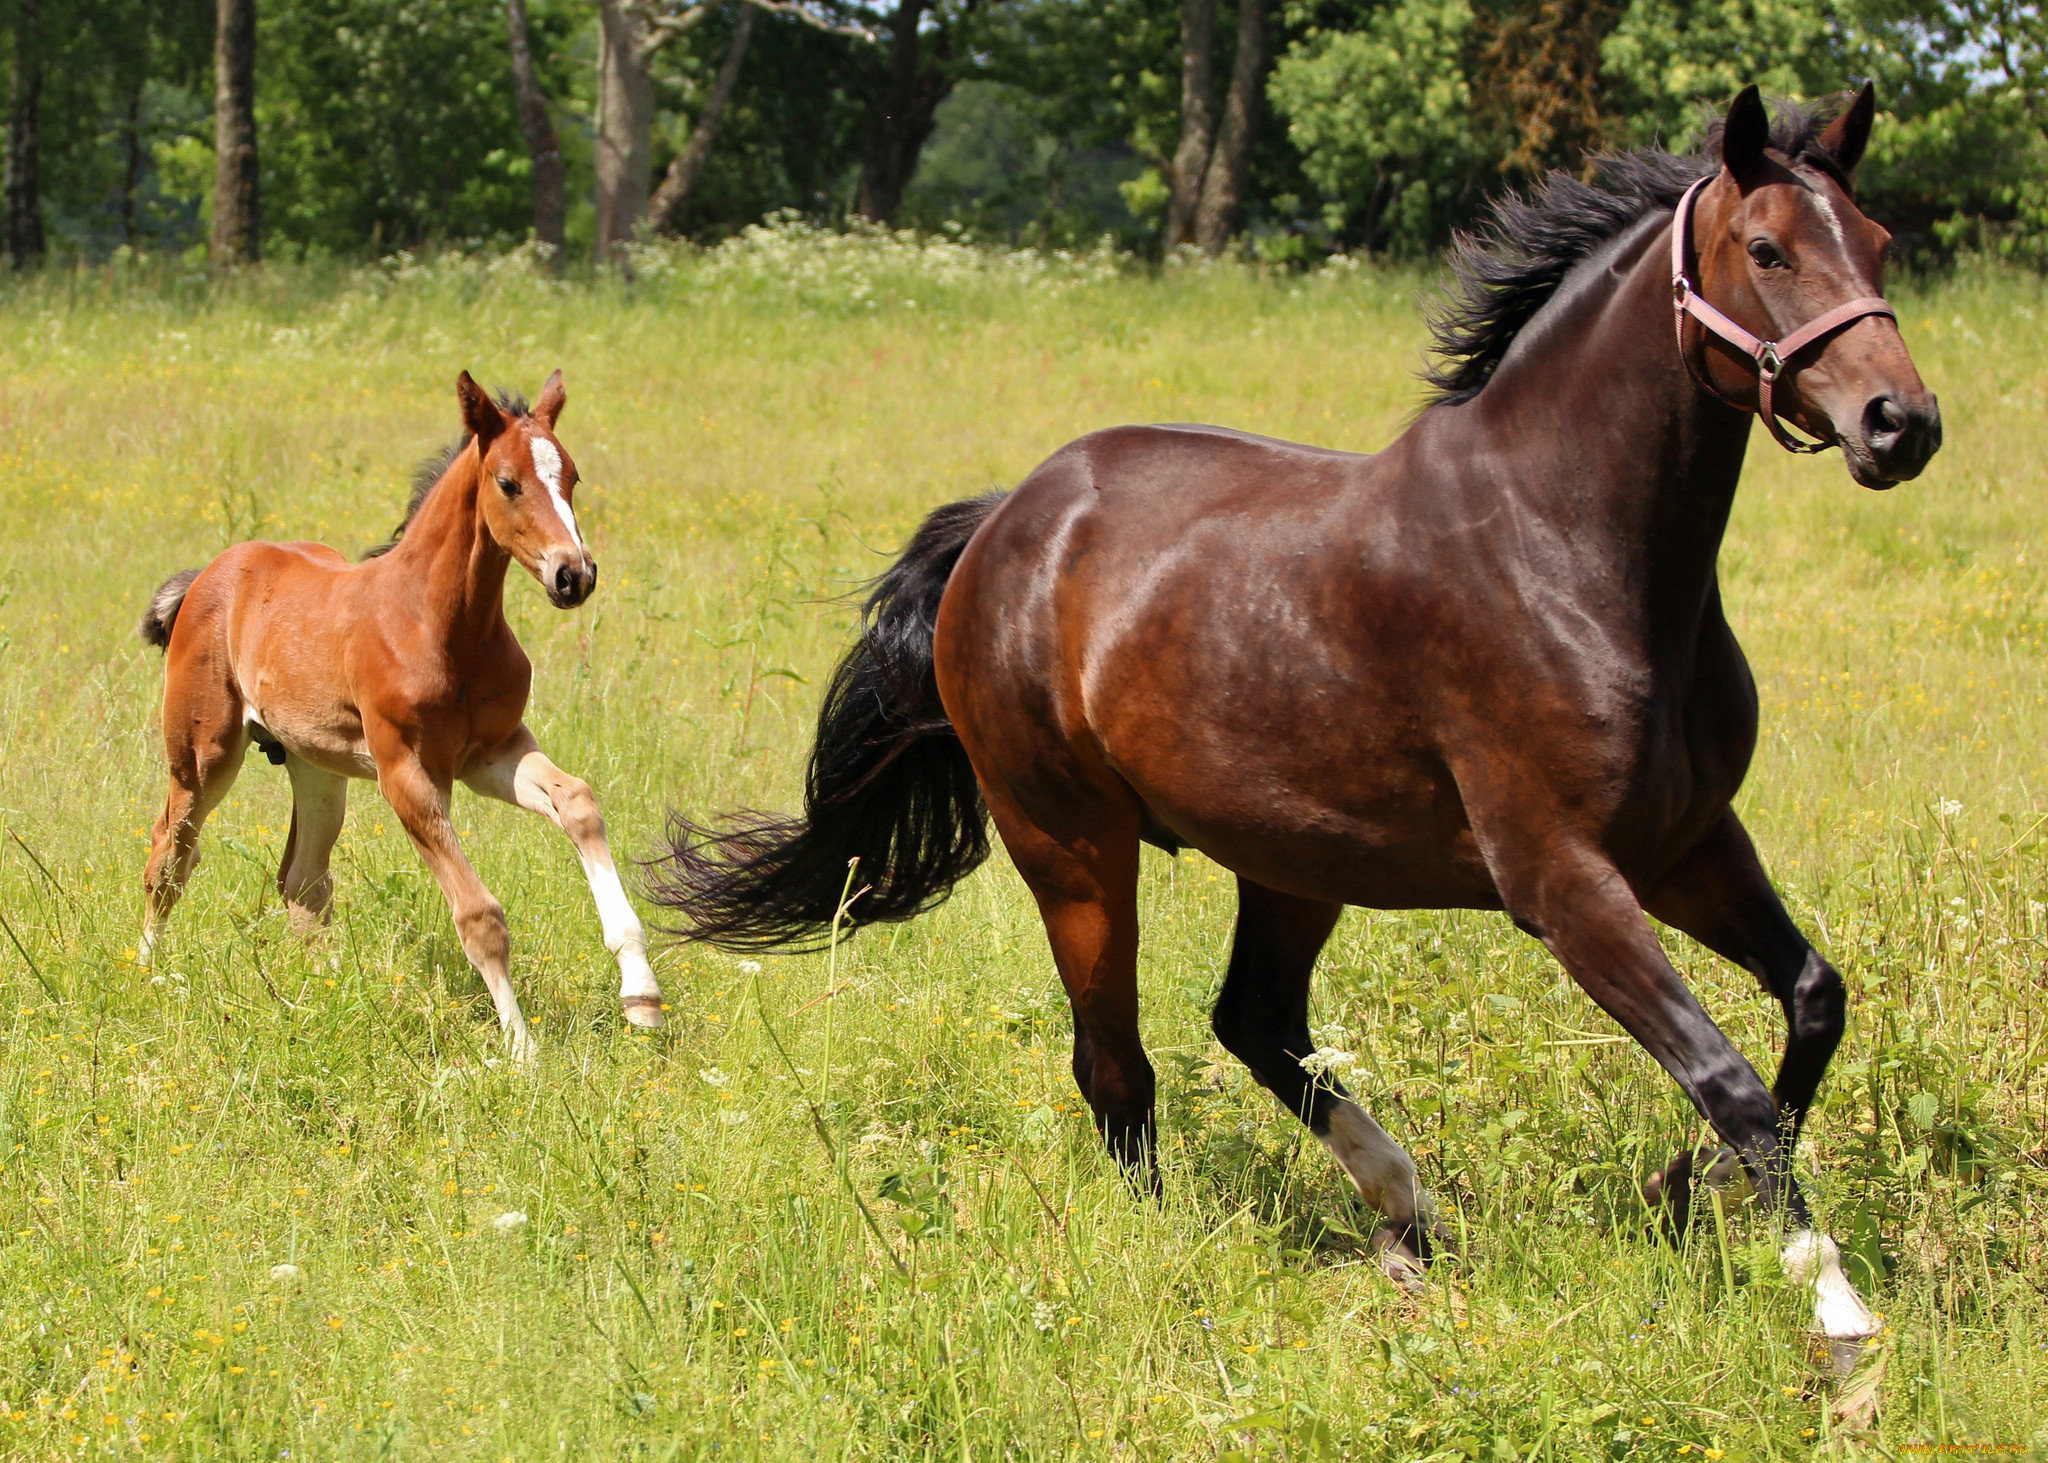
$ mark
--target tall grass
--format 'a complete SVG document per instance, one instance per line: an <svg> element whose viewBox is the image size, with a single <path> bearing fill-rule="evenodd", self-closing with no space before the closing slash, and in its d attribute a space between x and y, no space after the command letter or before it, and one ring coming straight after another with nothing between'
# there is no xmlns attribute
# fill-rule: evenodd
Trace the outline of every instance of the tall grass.
<svg viewBox="0 0 2048 1463"><path fill-rule="evenodd" d="M367 784L337 850L338 920L311 945L290 936L271 882L290 812L282 774L256 759L208 828L204 861L153 972L132 964L146 828L160 797L159 665L132 627L157 581L249 535L369 544L396 521L409 465L455 433L455 372L532 389L559 364L601 592L573 614L515 582L509 611L538 668L530 720L553 757L595 785L622 853L651 849L665 809L792 801L818 687L852 620L846 598L932 505L1015 480L1066 439L1121 420L1201 420L1361 450L1389 441L1414 405L1422 276L1364 268L1273 278L1230 267L1138 275L1108 258L1023 257L779 228L708 255L646 257L633 284L548 282L516 260L255 274L225 285L128 270L43 280L0 299L0 985L0 1452L23 1457L946 1457L1762 1458L1964 1442L2046 1450L2048 1015L2048 728L2044 292L2036 279L1987 271L1897 292L1909 344L1943 401L1951 443L1924 480L1881 497L1757 441L1723 560L1724 591L1764 691L1764 736L1741 808L1797 914L1850 980L1851 1024L1799 1162L1887 1326L1876 1429L1844 1434L1805 1349L1806 1302L1780 1280L1769 1226L1738 1211L1675 1250L1647 1237L1635 1180L1697 1134L1696 1120L1652 1063L1498 916L1351 913L1321 964L1313 1025L1356 1058L1362 1099L1415 1154L1467 1240L1468 1262L1412 1308L1362 1254L1363 1215L1333 1166L1207 1033L1235 898L1228 877L1195 855L1147 857L1143 883L1145 1032L1160 1073L1164 1201L1138 1199L1103 1160L1066 1070L1070 1025L1028 896L1000 857L936 914L817 955L750 963L683 946L658 956L673 1025L649 1038L618 1022L612 969L571 850L540 820L458 795L457 828L512 920L515 978L544 1046L531 1073L495 1065L494 1023L432 882ZM1714 1015L1768 1072L1781 1024L1749 978L1674 936L1670 946Z"/></svg>

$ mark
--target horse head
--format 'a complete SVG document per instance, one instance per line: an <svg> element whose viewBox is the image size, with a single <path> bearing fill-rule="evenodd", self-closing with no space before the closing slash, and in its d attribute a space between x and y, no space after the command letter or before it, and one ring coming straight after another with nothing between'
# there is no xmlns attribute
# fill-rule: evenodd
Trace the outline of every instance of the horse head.
<svg viewBox="0 0 2048 1463"><path fill-rule="evenodd" d="M464 370L456 384L465 426L474 439L480 465L479 508L492 539L537 578L556 608L581 605L596 589L596 562L581 538L571 501L579 473L554 434L554 426L567 397L560 370L550 375L537 402L526 412L501 408Z"/></svg>
<svg viewBox="0 0 2048 1463"><path fill-rule="evenodd" d="M1675 283L1680 309L1681 350L1704 384L1730 403L1758 409L1780 444L1802 451L1774 419L1782 416L1826 445L1840 445L1851 476L1866 488L1883 489L1918 475L1942 442L1939 404L1919 376L1881 289L1890 233L1859 210L1850 190L1851 177L1864 152L1874 117L1874 93L1867 83L1848 108L1815 135L1800 138L1789 152L1773 145L1770 118L1754 85L1737 96L1718 128L1720 171L1699 184L1680 207L1675 246ZM1689 221L1696 273L1689 273L1685 236Z"/></svg>

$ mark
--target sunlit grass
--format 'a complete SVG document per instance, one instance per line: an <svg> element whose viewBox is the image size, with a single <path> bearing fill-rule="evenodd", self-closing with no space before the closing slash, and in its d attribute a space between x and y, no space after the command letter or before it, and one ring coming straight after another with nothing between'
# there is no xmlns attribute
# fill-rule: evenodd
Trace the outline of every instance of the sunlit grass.
<svg viewBox="0 0 2048 1463"><path fill-rule="evenodd" d="M645 262L638 286L549 284L507 265L258 276L231 286L93 274L30 285L0 305L0 914L0 1408L0 1454L188 1457L935 1456L1772 1457L1923 1442L2030 1444L2043 1424L2048 1092L2043 836L2048 817L2047 357L2041 284L1998 273L1896 291L1911 347L1944 402L1950 445L1924 480L1880 497L1757 440L1724 557L1724 590L1764 691L1764 733L1742 809L1800 919L1845 970L1854 1005L1800 1168L1890 1330L1877 1434L1837 1438L1767 1227L1739 1212L1677 1251L1647 1238L1633 1182L1697 1131L1671 1084L1501 918L1353 913L1324 957L1313 1022L1359 1056L1363 1098L1416 1155L1469 1241L1469 1262L1419 1311L1402 1304L1358 1246L1362 1215L1324 1153L1211 1041L1206 1024L1235 905L1230 879L1194 855L1145 863L1144 1028L1160 1074L1164 1202L1138 1200L1101 1158L1067 1070L1069 1025L1030 899L1000 856L937 914L820 956L745 962L685 947L658 957L673 1026L647 1039L617 1021L613 973L571 849L541 821L461 795L456 826L512 920L515 978L544 1047L532 1074L494 1067L494 1024L434 886L372 788L361 784L336 859L337 925L310 947L290 937L270 883L290 814L283 776L257 759L209 827L204 861L153 974L132 965L146 827L160 798L159 663L133 625L158 580L250 534L366 545L391 529L411 463L453 435L456 371L533 390L559 364L601 591L568 615L516 581L509 610L537 666L531 721L554 758L594 783L622 854L651 849L665 809L790 802L819 685L851 621L843 596L936 504L1014 480L1072 435L1124 420L1206 420L1348 448L1384 444L1413 408L1421 276L1363 270L1305 280L1218 269L1149 279L1102 260L978 264L966 254L770 238L751 257ZM1672 939L1708 1008L1768 1072L1781 1023L1748 976Z"/></svg>

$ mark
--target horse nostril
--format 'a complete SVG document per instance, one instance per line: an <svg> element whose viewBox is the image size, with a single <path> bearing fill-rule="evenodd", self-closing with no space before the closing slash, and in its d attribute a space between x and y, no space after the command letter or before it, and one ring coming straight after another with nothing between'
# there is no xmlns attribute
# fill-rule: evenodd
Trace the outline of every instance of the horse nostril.
<svg viewBox="0 0 2048 1463"><path fill-rule="evenodd" d="M575 599L577 587L577 577L571 566L565 564L558 567L555 577L555 587L558 597L565 599Z"/></svg>
<svg viewBox="0 0 2048 1463"><path fill-rule="evenodd" d="M1866 440L1873 449L1882 450L1895 445L1908 426L1909 418L1903 407L1889 395L1875 398L1867 405L1864 415L1864 429Z"/></svg>

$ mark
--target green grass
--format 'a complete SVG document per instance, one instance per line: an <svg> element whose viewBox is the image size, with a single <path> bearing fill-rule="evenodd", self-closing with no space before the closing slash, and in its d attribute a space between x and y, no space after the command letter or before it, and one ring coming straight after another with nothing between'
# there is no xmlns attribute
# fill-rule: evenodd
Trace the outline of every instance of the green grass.
<svg viewBox="0 0 2048 1463"><path fill-rule="evenodd" d="M521 578L509 611L538 668L530 719L550 755L594 783L622 855L651 849L665 811L792 800L818 687L852 619L843 599L932 505L1016 479L1072 435L1123 420L1198 419L1355 449L1384 444L1413 407L1422 276L1365 270L1302 280L1221 268L1146 279L1101 260L1035 262L783 237L708 259L650 258L636 287L537 282L512 261L205 281L112 273L43 279L0 300L0 908L0 1454L23 1457L925 1457L1787 1458L1945 1441L2047 1449L2048 937L2048 533L2048 293L2034 278L1985 272L1899 293L1909 344L1943 401L1951 443L1923 480L1882 496L1757 441L1724 556L1725 593L1762 683L1765 731L1742 808L1797 915L1847 974L1851 1020L1800 1166L1888 1329L1876 1431L1842 1436L1805 1352L1806 1303L1780 1280L1769 1226L1740 1212L1676 1250L1648 1239L1632 1183L1698 1130L1669 1081L1501 918L1353 912L1322 961L1313 1018L1362 1055L1362 1098L1411 1150L1469 1240L1469 1263L1413 1310L1359 1252L1363 1215L1327 1157L1209 1038L1206 1021L1233 915L1229 879L1199 857L1146 855L1141 976L1160 1089L1165 1200L1139 1201L1102 1158L1067 1074L1069 1022L1029 899L1000 855L939 912L820 956L743 962L685 946L658 955L673 1026L652 1039L621 1026L596 918L567 841L539 820L459 794L457 828L512 920L515 980L544 1045L531 1073L490 1065L495 1025L436 890L372 788L361 784L337 855L338 921L311 946L291 937L270 882L290 813L283 774L255 758L204 838L205 857L154 973L133 966L146 828L161 797L160 664L132 627L158 580L252 534L369 544L395 522L409 465L453 434L457 369L532 390L559 364L602 589L583 611L558 614ZM1674 937L1671 947L1716 1017L1768 1072L1781 1024L1748 977Z"/></svg>

